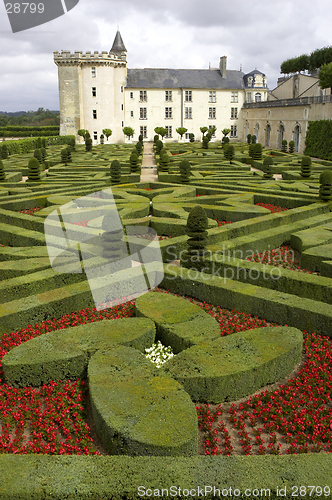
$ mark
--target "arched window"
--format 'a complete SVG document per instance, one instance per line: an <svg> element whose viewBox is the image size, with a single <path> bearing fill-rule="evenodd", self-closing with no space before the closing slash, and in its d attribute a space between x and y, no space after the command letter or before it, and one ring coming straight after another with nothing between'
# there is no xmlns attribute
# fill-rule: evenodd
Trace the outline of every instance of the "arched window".
<svg viewBox="0 0 332 500"><path fill-rule="evenodd" d="M255 102L261 102L261 93L256 93L255 96Z"/></svg>

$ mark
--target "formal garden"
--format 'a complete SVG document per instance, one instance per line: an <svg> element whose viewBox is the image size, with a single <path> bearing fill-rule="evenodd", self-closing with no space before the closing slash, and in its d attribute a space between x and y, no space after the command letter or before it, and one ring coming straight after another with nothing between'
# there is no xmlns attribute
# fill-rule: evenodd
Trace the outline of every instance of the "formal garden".
<svg viewBox="0 0 332 500"><path fill-rule="evenodd" d="M81 146L70 136L9 141L0 145L0 233L1 305L0 466L2 475L0 499L112 499L160 496L192 496L199 498L250 495L257 498L265 488L270 490L269 498L330 498L332 459L331 337L332 327L332 162L296 154L284 144L283 151L263 149L260 144L197 142L165 144L156 135L154 147L158 178L153 182L141 180L144 143L93 145L88 136Z"/></svg>

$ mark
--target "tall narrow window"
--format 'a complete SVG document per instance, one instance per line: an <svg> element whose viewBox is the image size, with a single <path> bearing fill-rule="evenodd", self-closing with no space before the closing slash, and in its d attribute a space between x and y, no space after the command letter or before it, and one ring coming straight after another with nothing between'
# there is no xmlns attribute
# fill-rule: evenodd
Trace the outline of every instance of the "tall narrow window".
<svg viewBox="0 0 332 500"><path fill-rule="evenodd" d="M130 92L130 97L132 100L134 96L133 92Z"/></svg>
<svg viewBox="0 0 332 500"><path fill-rule="evenodd" d="M147 108L143 107L145 108L141 107L140 110L140 119L147 119Z"/></svg>
<svg viewBox="0 0 332 500"><path fill-rule="evenodd" d="M144 136L143 137L143 138L147 138L147 126L140 126L140 135Z"/></svg>
<svg viewBox="0 0 332 500"><path fill-rule="evenodd" d="M93 119L97 119L97 110L93 110Z"/></svg>
<svg viewBox="0 0 332 500"><path fill-rule="evenodd" d="M231 137L237 137L237 125L231 125Z"/></svg>
<svg viewBox="0 0 332 500"><path fill-rule="evenodd" d="M166 90L165 93L165 101L171 102L172 100L172 91L170 90Z"/></svg>
<svg viewBox="0 0 332 500"><path fill-rule="evenodd" d="M209 91L209 102L214 103L216 102L216 91Z"/></svg>
<svg viewBox="0 0 332 500"><path fill-rule="evenodd" d="M140 93L140 102L146 102L147 100L147 91L143 90L141 90Z"/></svg>
<svg viewBox="0 0 332 500"><path fill-rule="evenodd" d="M231 111L231 119L237 119L238 117L238 108L233 108L232 106Z"/></svg>
<svg viewBox="0 0 332 500"><path fill-rule="evenodd" d="M94 131L94 140L98 140L98 135L97 131Z"/></svg>
<svg viewBox="0 0 332 500"><path fill-rule="evenodd" d="M185 107L185 119L192 119L192 107Z"/></svg>
<svg viewBox="0 0 332 500"><path fill-rule="evenodd" d="M165 138L172 138L172 126L167 126L165 127L167 132L166 133Z"/></svg>
<svg viewBox="0 0 332 500"><path fill-rule="evenodd" d="M231 95L231 102L238 102L238 92L232 92Z"/></svg>
<svg viewBox="0 0 332 500"><path fill-rule="evenodd" d="M93 78L96 77L96 67L91 67L91 75Z"/></svg>
<svg viewBox="0 0 332 500"><path fill-rule="evenodd" d="M130 113L131 118L132 117L134 117L134 113L132 110Z"/></svg>
<svg viewBox="0 0 332 500"><path fill-rule="evenodd" d="M166 107L165 110L165 119L171 119L172 117L172 107Z"/></svg>
<svg viewBox="0 0 332 500"><path fill-rule="evenodd" d="M92 87L92 97L96 97L96 87Z"/></svg>
<svg viewBox="0 0 332 500"><path fill-rule="evenodd" d="M214 107L210 107L209 110L209 119L215 119L216 117L216 108Z"/></svg>
<svg viewBox="0 0 332 500"><path fill-rule="evenodd" d="M192 102L192 91L188 90L186 90L185 93L185 102Z"/></svg>

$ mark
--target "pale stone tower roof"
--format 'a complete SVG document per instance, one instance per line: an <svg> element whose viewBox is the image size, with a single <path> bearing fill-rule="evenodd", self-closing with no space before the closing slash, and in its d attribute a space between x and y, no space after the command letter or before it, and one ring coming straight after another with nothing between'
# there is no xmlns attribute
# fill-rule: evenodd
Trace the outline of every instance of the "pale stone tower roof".
<svg viewBox="0 0 332 500"><path fill-rule="evenodd" d="M111 49L111 52L126 52L126 49L120 33L118 29Z"/></svg>

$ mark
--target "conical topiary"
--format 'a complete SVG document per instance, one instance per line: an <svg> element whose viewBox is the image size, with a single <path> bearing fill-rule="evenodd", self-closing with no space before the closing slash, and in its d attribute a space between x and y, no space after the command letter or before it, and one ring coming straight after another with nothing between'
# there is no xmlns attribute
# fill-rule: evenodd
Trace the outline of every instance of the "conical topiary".
<svg viewBox="0 0 332 500"><path fill-rule="evenodd" d="M295 147L295 143L292 139L289 143L289 153L292 153L290 154L294 153Z"/></svg>
<svg viewBox="0 0 332 500"><path fill-rule="evenodd" d="M261 144L262 143L254 143L253 146L254 146L253 153L253 159L257 161L260 161L262 158L262 152L263 148Z"/></svg>
<svg viewBox="0 0 332 500"><path fill-rule="evenodd" d="M4 144L6 143L2 144L1 149L1 158L4 159L8 159L8 149L6 144Z"/></svg>
<svg viewBox="0 0 332 500"><path fill-rule="evenodd" d="M283 139L282 141L281 150L283 152L287 152L287 140Z"/></svg>
<svg viewBox="0 0 332 500"><path fill-rule="evenodd" d="M311 159L309 156L305 156L302 158L301 165L301 171L300 173L303 178L307 178L310 177L311 173Z"/></svg>
<svg viewBox="0 0 332 500"><path fill-rule="evenodd" d="M132 173L133 173L137 172L139 168L138 163L138 156L137 154L133 152L130 157L130 169Z"/></svg>
<svg viewBox="0 0 332 500"><path fill-rule="evenodd" d="M181 182L184 183L188 183L191 172L191 168L190 164L188 160L182 160L180 163L179 167L180 169Z"/></svg>
<svg viewBox="0 0 332 500"><path fill-rule="evenodd" d="M235 154L234 146L231 144L225 144L224 149L224 153L225 159L229 160L231 163L234 158Z"/></svg>
<svg viewBox="0 0 332 500"><path fill-rule="evenodd" d="M92 151L92 141L91 137L86 137L85 142L86 150L87 152Z"/></svg>
<svg viewBox="0 0 332 500"><path fill-rule="evenodd" d="M320 174L319 183L320 181L319 196L323 201L328 201L332 199L332 172L326 170Z"/></svg>
<svg viewBox="0 0 332 500"><path fill-rule="evenodd" d="M139 141L138 141L135 146L135 148L137 152L138 156L139 155L142 153L143 147L142 143Z"/></svg>
<svg viewBox="0 0 332 500"><path fill-rule="evenodd" d="M2 160L0 160L0 182L4 182L6 179L4 166Z"/></svg>
<svg viewBox="0 0 332 500"><path fill-rule="evenodd" d="M160 157L160 170L163 172L168 172L169 168L169 157L167 153L165 151Z"/></svg>
<svg viewBox="0 0 332 500"><path fill-rule="evenodd" d="M36 148L34 151L34 157L38 160L41 165L42 162L42 157L41 150L40 148Z"/></svg>
<svg viewBox="0 0 332 500"><path fill-rule="evenodd" d="M273 171L272 166L274 162L273 158L270 156L266 156L263 161L264 171L265 172L263 176L264 179L274 179L273 175Z"/></svg>
<svg viewBox="0 0 332 500"><path fill-rule="evenodd" d="M30 159L28 165L28 180L34 182L39 182L40 180L40 166L39 161L35 158L34 157Z"/></svg>
<svg viewBox="0 0 332 500"><path fill-rule="evenodd" d="M163 147L163 143L162 141L158 139L156 142L156 154L160 154L161 151Z"/></svg>
<svg viewBox="0 0 332 500"><path fill-rule="evenodd" d="M111 163L110 169L111 179L112 184L116 184L120 183L121 177L121 166L119 161L117 160L113 160Z"/></svg>
<svg viewBox="0 0 332 500"><path fill-rule="evenodd" d="M199 256L203 255L206 246L208 231L207 233L208 223L208 218L205 210L199 204L191 209L187 221L186 229L186 233L189 237L187 242L189 247L188 252L189 256Z"/></svg>
<svg viewBox="0 0 332 500"><path fill-rule="evenodd" d="M250 143L249 146L249 155L252 159L254 157L255 149L255 144Z"/></svg>
<svg viewBox="0 0 332 500"><path fill-rule="evenodd" d="M47 153L45 148L41 148L40 150L41 154L42 162L43 163L45 162Z"/></svg>
<svg viewBox="0 0 332 500"><path fill-rule="evenodd" d="M65 163L65 165L66 165L72 161L71 159L71 155L70 148L68 147L66 147L61 150L61 163Z"/></svg>

